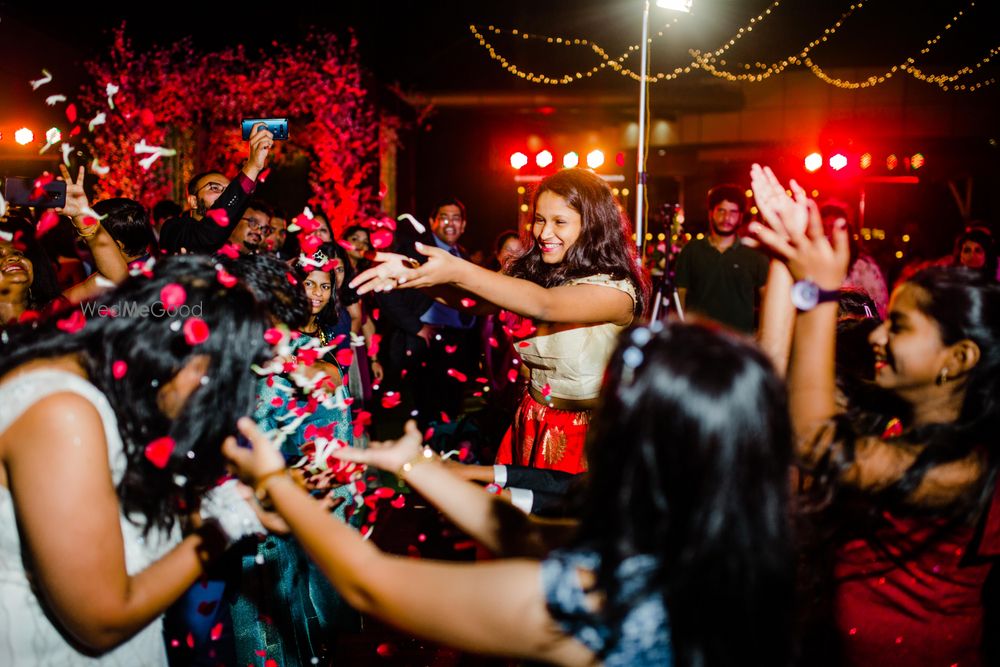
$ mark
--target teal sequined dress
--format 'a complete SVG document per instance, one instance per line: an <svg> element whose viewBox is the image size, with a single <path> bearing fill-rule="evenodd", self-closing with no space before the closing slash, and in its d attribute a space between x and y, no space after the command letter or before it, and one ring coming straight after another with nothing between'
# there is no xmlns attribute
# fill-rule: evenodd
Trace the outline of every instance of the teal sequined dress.
<svg viewBox="0 0 1000 667"><path fill-rule="evenodd" d="M237 665L260 664L258 651L266 651L266 658L275 660L284 667L299 665L328 664L339 633L360 631L360 615L351 609L292 537L271 534L256 544L251 542L239 555L239 581L227 589L234 592L229 598ZM352 443L351 410L340 400L321 405L288 435L282 444L282 451L290 465L299 460L307 426L327 427L335 422L335 438ZM285 407L274 407L272 402L276 397L286 401L290 394L282 389L291 387L291 382L275 375L270 388L263 379L259 382L257 404L254 419L265 432L277 430L291 419ZM346 499L333 514L346 522L345 511L351 500L349 487L343 485L333 493ZM342 386L337 389L339 398L347 398L347 389Z"/></svg>

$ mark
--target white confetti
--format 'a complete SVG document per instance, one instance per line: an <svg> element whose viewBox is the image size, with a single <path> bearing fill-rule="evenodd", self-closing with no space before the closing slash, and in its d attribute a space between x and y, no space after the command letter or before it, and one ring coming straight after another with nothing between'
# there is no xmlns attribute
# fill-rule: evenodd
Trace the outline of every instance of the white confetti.
<svg viewBox="0 0 1000 667"><path fill-rule="evenodd" d="M36 90L40 87L51 82L52 80L52 76L47 70L43 69L42 70L43 77L39 79L30 82L33 90Z"/></svg>
<svg viewBox="0 0 1000 667"><path fill-rule="evenodd" d="M114 95L119 91L119 87L114 84L109 82L106 87L106 92L108 99L109 109L114 109L115 108L113 100Z"/></svg>
<svg viewBox="0 0 1000 667"><path fill-rule="evenodd" d="M98 112L94 118L90 121L88 126L90 131L93 132L94 128L98 125L104 124L106 121L106 116L104 112Z"/></svg>
<svg viewBox="0 0 1000 667"><path fill-rule="evenodd" d="M63 161L67 167L71 166L70 163L70 155L74 149L74 147L66 143L65 142L62 146Z"/></svg>
<svg viewBox="0 0 1000 667"><path fill-rule="evenodd" d="M407 213L403 213L397 217L397 220L407 220L411 225L417 232L419 234L424 234L426 231L426 227L412 216L411 214Z"/></svg>
<svg viewBox="0 0 1000 667"><path fill-rule="evenodd" d="M58 103L65 102L67 98L63 95L59 94L48 96L45 101L48 106L53 106Z"/></svg>
<svg viewBox="0 0 1000 667"><path fill-rule="evenodd" d="M90 168L93 173L103 176L110 172L110 167L101 165L96 157L92 161Z"/></svg>
<svg viewBox="0 0 1000 667"><path fill-rule="evenodd" d="M0 195L0 218L6 215L7 207L6 201L1 193ZM12 240L12 235L10 239L5 240Z"/></svg>

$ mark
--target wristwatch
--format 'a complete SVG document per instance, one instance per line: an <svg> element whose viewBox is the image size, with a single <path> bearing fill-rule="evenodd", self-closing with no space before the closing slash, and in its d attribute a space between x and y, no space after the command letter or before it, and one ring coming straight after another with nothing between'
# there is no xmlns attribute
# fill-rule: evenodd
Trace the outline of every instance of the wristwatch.
<svg viewBox="0 0 1000 667"><path fill-rule="evenodd" d="M829 302L838 300L840 294L840 290L825 290L821 288L814 282L808 279L804 279L794 283L791 290L791 300L793 304L798 310L803 312L811 310L821 303Z"/></svg>

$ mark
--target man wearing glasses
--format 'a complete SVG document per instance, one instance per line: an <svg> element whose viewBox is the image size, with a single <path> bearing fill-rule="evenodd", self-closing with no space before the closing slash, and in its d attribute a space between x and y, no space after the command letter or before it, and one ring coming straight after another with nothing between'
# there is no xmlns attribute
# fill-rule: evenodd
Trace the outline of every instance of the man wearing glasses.
<svg viewBox="0 0 1000 667"><path fill-rule="evenodd" d="M675 271L675 284L684 311L700 314L742 332L753 333L755 326L755 307L767 278L768 261L765 256L741 243L738 233L747 204L743 189L736 185L724 184L711 189L708 195L709 233L706 238L692 240L685 245L677 259Z"/></svg>
<svg viewBox="0 0 1000 667"><path fill-rule="evenodd" d="M232 182L221 172L209 171L197 174L188 181L187 212L164 223L160 235L160 248L171 255L182 252L200 254L212 254L218 251L240 224L259 175L265 168L269 151L273 144L273 135L261 124L254 128L249 141L249 156L242 169Z"/></svg>

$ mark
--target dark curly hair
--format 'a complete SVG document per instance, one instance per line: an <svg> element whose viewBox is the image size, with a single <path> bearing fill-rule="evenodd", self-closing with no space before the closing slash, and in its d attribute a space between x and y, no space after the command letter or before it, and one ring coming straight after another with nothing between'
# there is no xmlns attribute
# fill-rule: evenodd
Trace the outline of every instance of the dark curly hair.
<svg viewBox="0 0 1000 667"><path fill-rule="evenodd" d="M547 191L561 197L572 209L580 214L582 225L579 237L568 250L563 261L556 265L550 265L543 262L540 248L535 238L526 239L525 245L528 249L522 256L510 262L504 273L547 287L562 285L573 279L607 273L614 280L626 279L633 283L636 293L634 313L638 315L644 312L649 292L649 283L639 267L631 240L631 228L606 182L591 171L576 168L562 170L543 179L538 185L533 195L532 214L536 211L539 196Z"/></svg>
<svg viewBox="0 0 1000 667"><path fill-rule="evenodd" d="M228 289L219 282L213 259L201 255L172 256L156 263L149 278L140 274L127 279L120 287L85 308L91 314L83 328L73 333L61 330L54 319L7 329L0 345L0 376L29 361L77 354L90 382L104 393L116 415L127 461L126 471L117 489L124 514L142 518L145 530L172 526L182 510L196 507L199 499L226 472L220 446L225 437L234 434L237 418L253 413L256 387L250 365L266 360L268 349L263 336L269 324L265 312L247 288L239 283ZM176 420L167 418L158 407L159 387L163 387L194 357L203 355L210 359L204 382L189 396ZM176 445L164 469L154 466L145 456L145 445L162 436L172 436ZM208 325L209 336L203 343L188 344L182 325L196 315ZM163 308L161 291L169 284L180 285L186 293L185 306L169 312ZM128 370L119 380L114 377L115 361L124 361Z"/></svg>

